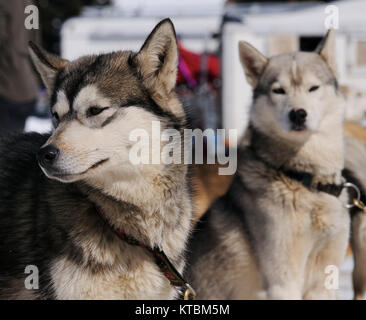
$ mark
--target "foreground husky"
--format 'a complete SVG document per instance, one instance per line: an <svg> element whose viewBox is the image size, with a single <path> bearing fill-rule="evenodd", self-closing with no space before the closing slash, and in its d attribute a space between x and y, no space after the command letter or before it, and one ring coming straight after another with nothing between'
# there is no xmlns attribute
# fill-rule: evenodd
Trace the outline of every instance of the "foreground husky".
<svg viewBox="0 0 366 320"><path fill-rule="evenodd" d="M70 299L169 299L177 297L177 292L157 264L158 254L154 255L144 247L127 242L139 241L143 245L163 251L180 273L184 266L183 254L190 225L191 207L184 165L132 165L128 156L132 143L129 139L129 132L136 127L150 131L152 120L160 120L162 127L183 130L185 123L184 112L174 93L178 56L174 27L169 20L163 20L151 33L139 53L124 51L94 56L86 56L71 62L52 56L31 44L31 56L51 95L51 107L55 128L51 136L32 134L11 137L4 141L0 148L0 298L7 299L19 298L26 299L44 298ZM30 282L26 278L34 275L34 265L38 270L39 284L34 277ZM128 240L124 241L115 236L112 228L123 234Z"/></svg>
<svg viewBox="0 0 366 320"><path fill-rule="evenodd" d="M268 59L246 42L239 42L240 58L248 80L254 89L254 100L251 110L250 127L247 139L249 144L240 148L238 156L239 167L233 182L226 195L217 201L198 226L192 242L189 274L198 292L198 298L209 299L234 299L257 298L284 299L313 299L336 298L335 291L326 286L328 266L339 266L345 255L348 242L350 218L344 206L347 202L347 192L343 189L341 172L344 166L343 118L344 112L344 103L333 72L334 64L332 55L333 35L330 31L315 52L299 52L281 55Z"/></svg>

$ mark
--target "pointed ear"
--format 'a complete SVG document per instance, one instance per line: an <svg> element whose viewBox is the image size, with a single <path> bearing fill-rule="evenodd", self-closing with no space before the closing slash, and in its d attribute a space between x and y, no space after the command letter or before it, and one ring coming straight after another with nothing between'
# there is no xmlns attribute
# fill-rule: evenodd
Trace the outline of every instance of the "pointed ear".
<svg viewBox="0 0 366 320"><path fill-rule="evenodd" d="M170 19L164 19L154 29L148 37L136 57L139 70L145 84L149 89L153 88L158 91L163 89L167 95L174 89L176 83L178 60L178 53L176 36L174 26Z"/></svg>
<svg viewBox="0 0 366 320"><path fill-rule="evenodd" d="M250 44L244 41L239 41L239 55L242 66L243 66L248 83L254 88L257 86L260 77L269 60Z"/></svg>
<svg viewBox="0 0 366 320"><path fill-rule="evenodd" d="M29 47L28 47L31 58L45 85L49 94L52 93L57 72L68 64L68 61L55 56L50 54L32 42L29 42Z"/></svg>
<svg viewBox="0 0 366 320"><path fill-rule="evenodd" d="M329 29L327 33L317 47L315 51L317 53L323 58L330 68L336 77L336 61L335 54L335 33L333 29Z"/></svg>

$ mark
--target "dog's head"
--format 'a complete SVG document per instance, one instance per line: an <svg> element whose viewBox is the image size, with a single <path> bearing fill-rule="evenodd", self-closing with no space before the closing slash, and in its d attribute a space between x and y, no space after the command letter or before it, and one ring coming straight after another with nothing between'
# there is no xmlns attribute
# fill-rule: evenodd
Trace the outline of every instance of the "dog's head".
<svg viewBox="0 0 366 320"><path fill-rule="evenodd" d="M334 33L330 30L314 52L296 52L267 58L248 43L241 41L239 45L239 55L248 81L254 89L251 122L256 129L271 135L278 135L282 138L297 141L306 140L310 134L318 131L323 120L329 116L335 115L343 119L344 109L343 103L339 103L340 96L335 75L334 48Z"/></svg>
<svg viewBox="0 0 366 320"><path fill-rule="evenodd" d="M158 120L166 127L177 127L184 122L184 112L174 93L178 60L177 44L174 26L170 20L166 19L159 23L149 36L138 53L123 51L83 57L71 62L62 59L49 54L34 44L30 44L30 53L34 63L43 80L51 98L50 104L55 130L38 154L39 165L47 176L64 182L68 182L85 179L91 176L105 174L116 169L127 177L134 169L129 160L129 151L133 143L129 138L131 130L139 128L151 131L151 121Z"/></svg>

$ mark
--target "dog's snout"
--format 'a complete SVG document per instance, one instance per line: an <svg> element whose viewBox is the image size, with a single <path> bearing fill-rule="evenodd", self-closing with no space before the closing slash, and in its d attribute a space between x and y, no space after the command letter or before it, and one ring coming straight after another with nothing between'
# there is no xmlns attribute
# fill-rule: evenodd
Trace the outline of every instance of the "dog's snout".
<svg viewBox="0 0 366 320"><path fill-rule="evenodd" d="M304 124L306 120L307 114L307 112L303 109L292 109L289 114L289 118L292 123L299 126Z"/></svg>
<svg viewBox="0 0 366 320"><path fill-rule="evenodd" d="M57 160L59 153L59 149L52 145L48 145L48 146L41 148L38 153L38 159L39 163L43 166L47 166L51 165Z"/></svg>

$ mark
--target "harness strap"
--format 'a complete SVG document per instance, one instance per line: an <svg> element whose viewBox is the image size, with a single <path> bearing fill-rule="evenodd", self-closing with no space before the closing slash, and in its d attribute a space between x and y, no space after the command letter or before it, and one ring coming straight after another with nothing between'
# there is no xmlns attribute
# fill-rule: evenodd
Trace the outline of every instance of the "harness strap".
<svg viewBox="0 0 366 320"><path fill-rule="evenodd" d="M151 253L154 258L156 264L159 268L163 274L169 281L172 286L177 287L182 289L184 293L184 300L194 300L196 295L195 291L176 269L164 252L157 247L152 248L146 244L125 233L123 229L115 228L110 224L106 216L100 207L94 206L98 214L102 219L120 239L131 245L139 246L144 248Z"/></svg>

